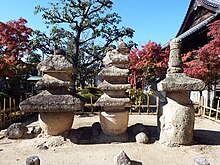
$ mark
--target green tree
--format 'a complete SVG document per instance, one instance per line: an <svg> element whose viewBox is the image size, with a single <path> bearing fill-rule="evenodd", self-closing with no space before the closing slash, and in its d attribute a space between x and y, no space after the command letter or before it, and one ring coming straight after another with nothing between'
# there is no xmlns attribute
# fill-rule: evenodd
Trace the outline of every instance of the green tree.
<svg viewBox="0 0 220 165"><path fill-rule="evenodd" d="M71 50L68 51L69 58L73 65L77 70L76 72L78 75L79 79L83 78L79 76L85 76L88 74L78 74L81 70L87 70L84 68L89 68L102 59L104 53L104 49L117 40L126 36L132 38L134 31L133 29L124 27L118 28L118 26L121 21L121 17L116 13L111 11L113 3L111 0L60 0L60 3L49 3L50 5L46 8L38 5L35 9L35 13L42 13L42 17L45 21L44 23L51 29L50 33L50 37L46 37L46 35L42 33L36 38L34 42L35 46L40 46L44 45L48 41L53 41L52 47L55 48L63 47L67 48L71 47Z"/></svg>

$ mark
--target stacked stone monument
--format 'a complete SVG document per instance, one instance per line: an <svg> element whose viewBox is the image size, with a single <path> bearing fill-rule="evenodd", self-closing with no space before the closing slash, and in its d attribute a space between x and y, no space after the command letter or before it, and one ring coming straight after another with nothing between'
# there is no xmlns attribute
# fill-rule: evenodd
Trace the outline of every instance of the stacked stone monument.
<svg viewBox="0 0 220 165"><path fill-rule="evenodd" d="M129 74L129 70L127 68L129 65L129 60L128 55L130 50L123 41L120 41L117 46L117 48L107 52L105 58L104 56L103 62L105 66L104 68L98 75L104 80L98 87L103 90L104 94L99 98L95 104L98 106L101 106L103 111L100 112L100 121L103 133L109 135L117 135L125 133L127 129L128 124L129 114L128 109L125 107L130 107L131 105L130 99L126 96L126 91L130 86L127 81L127 78Z"/></svg>
<svg viewBox="0 0 220 165"><path fill-rule="evenodd" d="M71 129L74 117L74 111L82 109L82 104L79 98L77 98L69 94L68 89L72 84L71 81L71 74L74 70L72 65L65 57L65 52L62 50L57 50L54 55L51 56L37 65L38 69L44 73L43 78L37 82L36 86L46 89L38 95L31 97L20 103L20 109L25 112L39 112L39 122L40 126L45 134L50 135L57 135L63 132L67 131Z"/></svg>
<svg viewBox="0 0 220 165"><path fill-rule="evenodd" d="M181 50L180 52L181 44L181 40L176 38L170 41L170 53L169 60L168 64L169 68L165 79L161 81L158 85L158 90L162 91L166 91L167 103L162 109L162 114L160 117L160 137L159 142L166 145L170 146L177 145L188 145L192 143L193 138L194 120L195 120L194 109L190 102L189 92L195 90L203 90L205 86L204 82L198 79L187 77L183 72L181 57Z"/></svg>

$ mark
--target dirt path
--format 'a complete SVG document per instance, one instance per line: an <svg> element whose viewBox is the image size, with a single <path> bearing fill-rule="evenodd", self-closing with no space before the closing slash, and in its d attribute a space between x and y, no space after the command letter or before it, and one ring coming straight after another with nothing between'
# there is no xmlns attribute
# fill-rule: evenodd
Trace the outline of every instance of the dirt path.
<svg viewBox="0 0 220 165"><path fill-rule="evenodd" d="M193 165L195 157L205 157L213 165L220 165L220 124L215 123L206 119L196 118L195 127L195 145L189 146L184 146L171 148L162 146L156 141L151 144L123 143L83 145L78 145L60 136L52 137L45 137L21 140L11 140L4 138L0 140L0 165L24 165L27 157L37 155L41 161L41 165L112 165L114 157L122 150L126 152L128 156L138 164L149 165ZM129 125L132 125L136 123L142 123L148 126L149 129L156 130L156 116L138 115L130 115ZM98 116L88 117L82 117L76 116L74 123L74 128L89 126L98 121ZM35 147L43 143L48 143L49 148L45 150L41 150ZM35 122L30 125L36 125L39 123Z"/></svg>

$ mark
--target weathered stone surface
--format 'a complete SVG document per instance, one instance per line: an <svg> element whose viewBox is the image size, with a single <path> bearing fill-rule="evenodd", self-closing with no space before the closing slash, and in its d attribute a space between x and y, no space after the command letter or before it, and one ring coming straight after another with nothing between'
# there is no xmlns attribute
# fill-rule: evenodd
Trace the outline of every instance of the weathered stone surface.
<svg viewBox="0 0 220 165"><path fill-rule="evenodd" d="M185 75L183 72L181 57L181 50L180 52L181 44L181 40L177 39L173 39L170 43L170 53L168 65L169 67L168 72L165 79L160 82L157 86L159 90L167 92L167 104L162 107L162 115L160 117L160 137L159 142L166 145L171 147L181 145L188 145L192 143L193 137L193 132L195 115L194 114L194 109L190 102L188 92L194 90L203 90L205 86L204 82L198 79L191 78Z"/></svg>
<svg viewBox="0 0 220 165"><path fill-rule="evenodd" d="M113 98L127 98L127 94L126 91L122 90L118 90L117 92L113 90L106 90L108 91L104 91L107 95Z"/></svg>
<svg viewBox="0 0 220 165"><path fill-rule="evenodd" d="M33 127L33 131L30 133L33 133L35 135L39 135L41 133L42 129L40 126L36 126L38 127Z"/></svg>
<svg viewBox="0 0 220 165"><path fill-rule="evenodd" d="M193 106L188 104L189 105L182 105L172 99L170 99L168 94L167 99L168 103L163 107L163 115L160 117L161 127L160 139L159 142L168 146L171 144L178 144L185 145L192 144L193 137L194 119L195 118ZM182 99L186 98L185 97L181 97L181 95L177 96ZM187 100L185 101L181 101L183 102L187 102Z"/></svg>
<svg viewBox="0 0 220 165"><path fill-rule="evenodd" d="M123 106L105 106L104 108L103 106L103 110L107 112L122 112L127 111L124 109L127 109ZM130 107L130 106L129 105L129 107ZM127 106L127 108L128 108L128 107Z"/></svg>
<svg viewBox="0 0 220 165"><path fill-rule="evenodd" d="M121 39L119 39L116 44L116 48L118 49L123 48L128 48L126 43Z"/></svg>
<svg viewBox="0 0 220 165"><path fill-rule="evenodd" d="M26 165L40 165L40 160L38 156L31 156L32 157L28 157L26 160Z"/></svg>
<svg viewBox="0 0 220 165"><path fill-rule="evenodd" d="M25 138L26 134L27 134L28 128L22 124L20 123L15 123L11 125L10 125L8 129L6 130L5 134L8 138L12 139L16 139Z"/></svg>
<svg viewBox="0 0 220 165"><path fill-rule="evenodd" d="M98 75L101 78L105 80L98 86L100 87L104 93L96 102L96 106L101 106L104 111L100 113L100 120L103 132L107 135L117 135L122 134L126 131L128 122L128 112L126 108L131 106L131 100L126 96L126 91L130 86L127 81L127 78L129 74L129 70L127 68L129 64L129 60L128 55L130 50L127 46L123 41L119 41L118 44L117 49L113 49L109 50L103 60L104 65L105 63L105 68L101 70Z"/></svg>
<svg viewBox="0 0 220 165"><path fill-rule="evenodd" d="M127 45L123 40L119 40L117 43L116 47L117 49L116 48L117 52L121 53L125 55L130 53L130 47L129 49Z"/></svg>
<svg viewBox="0 0 220 165"><path fill-rule="evenodd" d="M19 106L22 111L27 112L65 112L79 110L82 108L82 104L79 98L76 98L71 95L51 95L50 93L46 91L35 96L29 98L23 101Z"/></svg>
<svg viewBox="0 0 220 165"><path fill-rule="evenodd" d="M73 65L67 60L65 56L61 55L53 55L47 58L47 59L43 61L38 64L37 69L44 72L48 72L53 71L51 72L58 71L64 71L71 72L75 69L73 69Z"/></svg>
<svg viewBox="0 0 220 165"><path fill-rule="evenodd" d="M95 104L97 105L95 106L110 107L114 107L118 106L129 107L131 106L131 102L129 98L113 98L104 93L97 101Z"/></svg>
<svg viewBox="0 0 220 165"><path fill-rule="evenodd" d="M43 61L38 64L38 69L46 73L41 80L37 82L36 86L46 90L35 96L29 98L20 103L19 107L20 107L21 111L28 112L40 112L39 117L39 121L41 129L42 127L42 132L47 135L57 135L66 131L70 130L72 125L74 116L73 111L80 110L82 109L82 103L79 98L74 97L73 95L69 95L68 89L72 84L71 74L74 70L73 65L67 60L65 56L66 54L64 50L56 50L54 55L49 57Z"/></svg>
<svg viewBox="0 0 220 165"><path fill-rule="evenodd" d="M135 138L137 143L140 143L147 144L149 140L148 136L145 134L147 133L141 132L139 133L135 136Z"/></svg>
<svg viewBox="0 0 220 165"><path fill-rule="evenodd" d="M180 39L177 38L173 38L175 39L171 40L170 45L170 52L168 64L168 73L182 73L183 71L182 65L183 65L180 54L181 54L181 49L180 51L181 46L181 42L182 43Z"/></svg>
<svg viewBox="0 0 220 165"><path fill-rule="evenodd" d="M99 76L104 79L106 78L104 77L128 77L129 73L129 70L128 69L124 69L118 68L114 66L107 66L107 67L100 71L98 75Z"/></svg>
<svg viewBox="0 0 220 165"><path fill-rule="evenodd" d="M204 157L198 157L196 158L195 159L195 164L193 165L210 165L209 161Z"/></svg>
<svg viewBox="0 0 220 165"><path fill-rule="evenodd" d="M121 47L123 48L117 48L117 51L122 54L125 55L129 55L130 52L130 48L126 47Z"/></svg>
<svg viewBox="0 0 220 165"><path fill-rule="evenodd" d="M59 135L59 134L64 132L70 130L72 126L74 117L74 113L72 112L47 112L45 113L40 113L39 116L39 124L42 129L43 133L47 135Z"/></svg>
<svg viewBox="0 0 220 165"><path fill-rule="evenodd" d="M52 87L50 86L60 87L64 86L69 87L71 85L70 78L69 79L65 77L61 78L57 79L59 78L46 74L45 73L41 80L39 80L36 84L37 87Z"/></svg>
<svg viewBox="0 0 220 165"><path fill-rule="evenodd" d="M98 88L103 89L101 90L109 96L112 97L117 97L115 98L122 97L120 98L127 97L126 90L132 87L131 86L130 84L112 84L108 82L105 80L100 84L99 84ZM115 92L116 91L118 92Z"/></svg>
<svg viewBox="0 0 220 165"><path fill-rule="evenodd" d="M114 159L114 165L131 165L132 164L130 159L124 151L120 151L120 152Z"/></svg>
<svg viewBox="0 0 220 165"><path fill-rule="evenodd" d="M129 112L128 111L122 112L108 112L102 111L104 112L100 112L100 121L102 129L103 132L108 135L116 135L121 134L126 132L128 123L129 116Z"/></svg>
<svg viewBox="0 0 220 165"><path fill-rule="evenodd" d="M124 55L119 53L118 51L114 50L107 52L106 56L103 59L103 61L104 65L108 66L109 65L113 65L120 68L127 68L129 65L129 60L128 55Z"/></svg>
<svg viewBox="0 0 220 165"><path fill-rule="evenodd" d="M130 88L131 88L131 85L129 84L112 84L108 82L105 80L100 84L99 84L98 88L99 88L105 91L109 90L112 91L118 91L122 90L125 91Z"/></svg>
<svg viewBox="0 0 220 165"><path fill-rule="evenodd" d="M185 75L185 73L173 73L171 74L167 74L166 78L159 83L158 84L157 86L159 91L188 91L199 90L203 90L205 86L205 83L201 80L193 78L191 78Z"/></svg>
<svg viewBox="0 0 220 165"><path fill-rule="evenodd" d="M111 84L127 84L128 82L128 78L124 76L118 77L119 76L115 76L109 77L108 76L104 78L107 82L111 82Z"/></svg>

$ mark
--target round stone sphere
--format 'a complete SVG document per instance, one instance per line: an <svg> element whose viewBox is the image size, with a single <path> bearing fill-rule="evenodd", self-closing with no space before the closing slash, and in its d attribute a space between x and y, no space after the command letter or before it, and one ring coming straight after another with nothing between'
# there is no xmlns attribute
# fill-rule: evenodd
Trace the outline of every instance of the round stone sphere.
<svg viewBox="0 0 220 165"><path fill-rule="evenodd" d="M42 129L44 133L44 134L49 135L58 135L63 132L70 130L72 126L74 118L74 113L72 112L49 112L45 113L40 113L39 116L39 122L40 126Z"/></svg>
<svg viewBox="0 0 220 165"><path fill-rule="evenodd" d="M141 143L145 144L148 143L149 139L149 137L143 132L139 132L141 133L138 133L135 137L137 143Z"/></svg>

